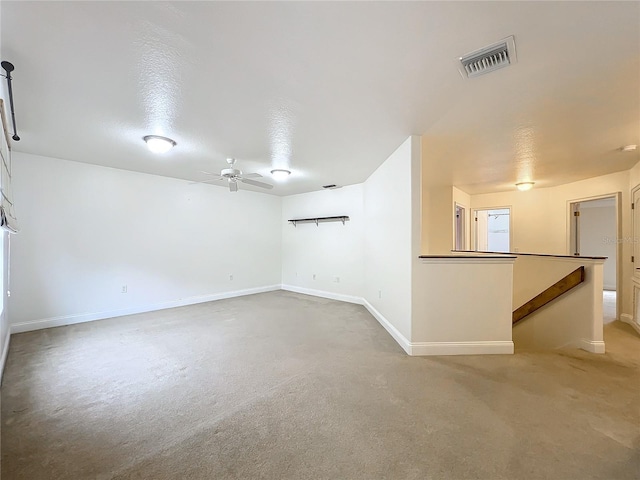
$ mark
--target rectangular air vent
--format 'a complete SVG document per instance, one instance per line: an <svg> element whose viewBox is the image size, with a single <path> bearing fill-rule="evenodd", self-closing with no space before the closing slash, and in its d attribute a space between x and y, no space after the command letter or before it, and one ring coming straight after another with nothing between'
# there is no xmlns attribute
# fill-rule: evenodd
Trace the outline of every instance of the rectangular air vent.
<svg viewBox="0 0 640 480"><path fill-rule="evenodd" d="M463 56L459 58L460 62L459 70L463 78L469 78L484 74L510 65L517 62L514 36L510 36L498 42Z"/></svg>

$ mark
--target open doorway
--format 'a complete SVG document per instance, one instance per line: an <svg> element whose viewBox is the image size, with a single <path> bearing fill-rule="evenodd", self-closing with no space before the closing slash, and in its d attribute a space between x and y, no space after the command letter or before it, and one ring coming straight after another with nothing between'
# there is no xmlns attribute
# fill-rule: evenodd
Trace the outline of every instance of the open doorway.
<svg viewBox="0 0 640 480"><path fill-rule="evenodd" d="M466 240L466 211L465 207L457 203L455 205L455 226L454 230L455 234L455 250L462 251L467 249Z"/></svg>
<svg viewBox="0 0 640 480"><path fill-rule="evenodd" d="M605 324L610 323L618 319L619 311L619 257L620 239L618 215L618 194L570 202L570 251L572 255L607 257L603 269L603 320Z"/></svg>
<svg viewBox="0 0 640 480"><path fill-rule="evenodd" d="M503 208L479 209L474 210L474 248L476 251L495 252L510 252L511 237L510 232L511 227L510 216L510 208L505 207Z"/></svg>

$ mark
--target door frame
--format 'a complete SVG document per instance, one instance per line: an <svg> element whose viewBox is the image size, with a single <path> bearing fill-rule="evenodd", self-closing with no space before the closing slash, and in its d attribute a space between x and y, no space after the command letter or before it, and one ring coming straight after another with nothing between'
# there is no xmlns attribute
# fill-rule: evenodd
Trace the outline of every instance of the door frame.
<svg viewBox="0 0 640 480"><path fill-rule="evenodd" d="M640 229L640 225L638 226L635 225L635 216L634 212L635 208L635 204L633 209L631 209L631 227L632 249L632 256L634 257L634 261L632 264L633 273L632 271L632 277L640 278L640 266L636 269L636 265L640 265L640 255L640 251L636 252L636 228ZM631 191L630 203L634 203L633 199L635 195L640 189L640 184L634 187Z"/></svg>
<svg viewBox="0 0 640 480"><path fill-rule="evenodd" d="M467 219L467 211L470 210L467 206L462 204L458 202L454 202L454 209L453 220L454 224L453 239L453 249L457 251L457 229L458 225L457 216L457 212L458 208L462 209L463 213L462 225L463 231L462 233L463 247L461 251L470 250L469 241L469 236L468 231L469 227L469 223Z"/></svg>
<svg viewBox="0 0 640 480"><path fill-rule="evenodd" d="M567 255L573 256L571 241L572 237L573 204L609 198L614 198L615 204L616 228L616 319L620 320L622 301L621 303L622 283L623 278L622 271L622 256L623 252L622 231L622 191L605 194L568 200L566 210L567 214L566 229L567 227L566 243Z"/></svg>
<svg viewBox="0 0 640 480"><path fill-rule="evenodd" d="M513 244L513 207L510 205L506 205L504 206L499 206L477 207L471 209L471 217L469 220L473 225L472 229L470 243L472 239L472 250L477 252L477 236L476 213L478 211L490 210L509 209L509 247L510 253L514 251Z"/></svg>

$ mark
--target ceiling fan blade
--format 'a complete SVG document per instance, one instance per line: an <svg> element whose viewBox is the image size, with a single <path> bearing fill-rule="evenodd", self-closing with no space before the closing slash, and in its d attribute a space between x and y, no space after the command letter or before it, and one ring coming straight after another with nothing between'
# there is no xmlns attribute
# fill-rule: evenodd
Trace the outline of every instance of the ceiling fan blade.
<svg viewBox="0 0 640 480"><path fill-rule="evenodd" d="M218 178L215 178L210 180L198 181L189 182L188 184L190 185L199 184L210 184L216 182L217 182L223 179L222 177Z"/></svg>
<svg viewBox="0 0 640 480"><path fill-rule="evenodd" d="M261 174L257 173L246 173L248 174L243 173L242 176L244 178L261 178L262 176Z"/></svg>
<svg viewBox="0 0 640 480"><path fill-rule="evenodd" d="M229 188L231 192L236 192L238 191L238 187L237 182L229 180Z"/></svg>
<svg viewBox="0 0 640 480"><path fill-rule="evenodd" d="M220 174L216 173L214 173L206 171L199 171L202 173L207 175L211 175L220 177Z"/></svg>
<svg viewBox="0 0 640 480"><path fill-rule="evenodd" d="M240 181L247 184L262 188L268 189L272 189L273 187L274 186L266 183L248 179L244 178L239 178Z"/></svg>

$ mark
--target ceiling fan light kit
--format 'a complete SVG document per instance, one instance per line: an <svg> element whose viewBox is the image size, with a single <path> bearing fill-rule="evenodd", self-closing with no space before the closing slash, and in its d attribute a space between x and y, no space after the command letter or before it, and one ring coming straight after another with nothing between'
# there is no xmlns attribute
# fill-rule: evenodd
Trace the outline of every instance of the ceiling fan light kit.
<svg viewBox="0 0 640 480"><path fill-rule="evenodd" d="M282 180L287 178L291 173L292 172L286 169L274 169L269 173L271 173L273 177L277 180Z"/></svg>
<svg viewBox="0 0 640 480"><path fill-rule="evenodd" d="M168 152L172 147L176 146L176 142L170 138L154 135L148 135L142 138L151 152L160 154Z"/></svg>
<svg viewBox="0 0 640 480"><path fill-rule="evenodd" d="M531 189L532 189L535 182L527 181L529 182L520 182L515 184L516 188L520 191L527 191Z"/></svg>

